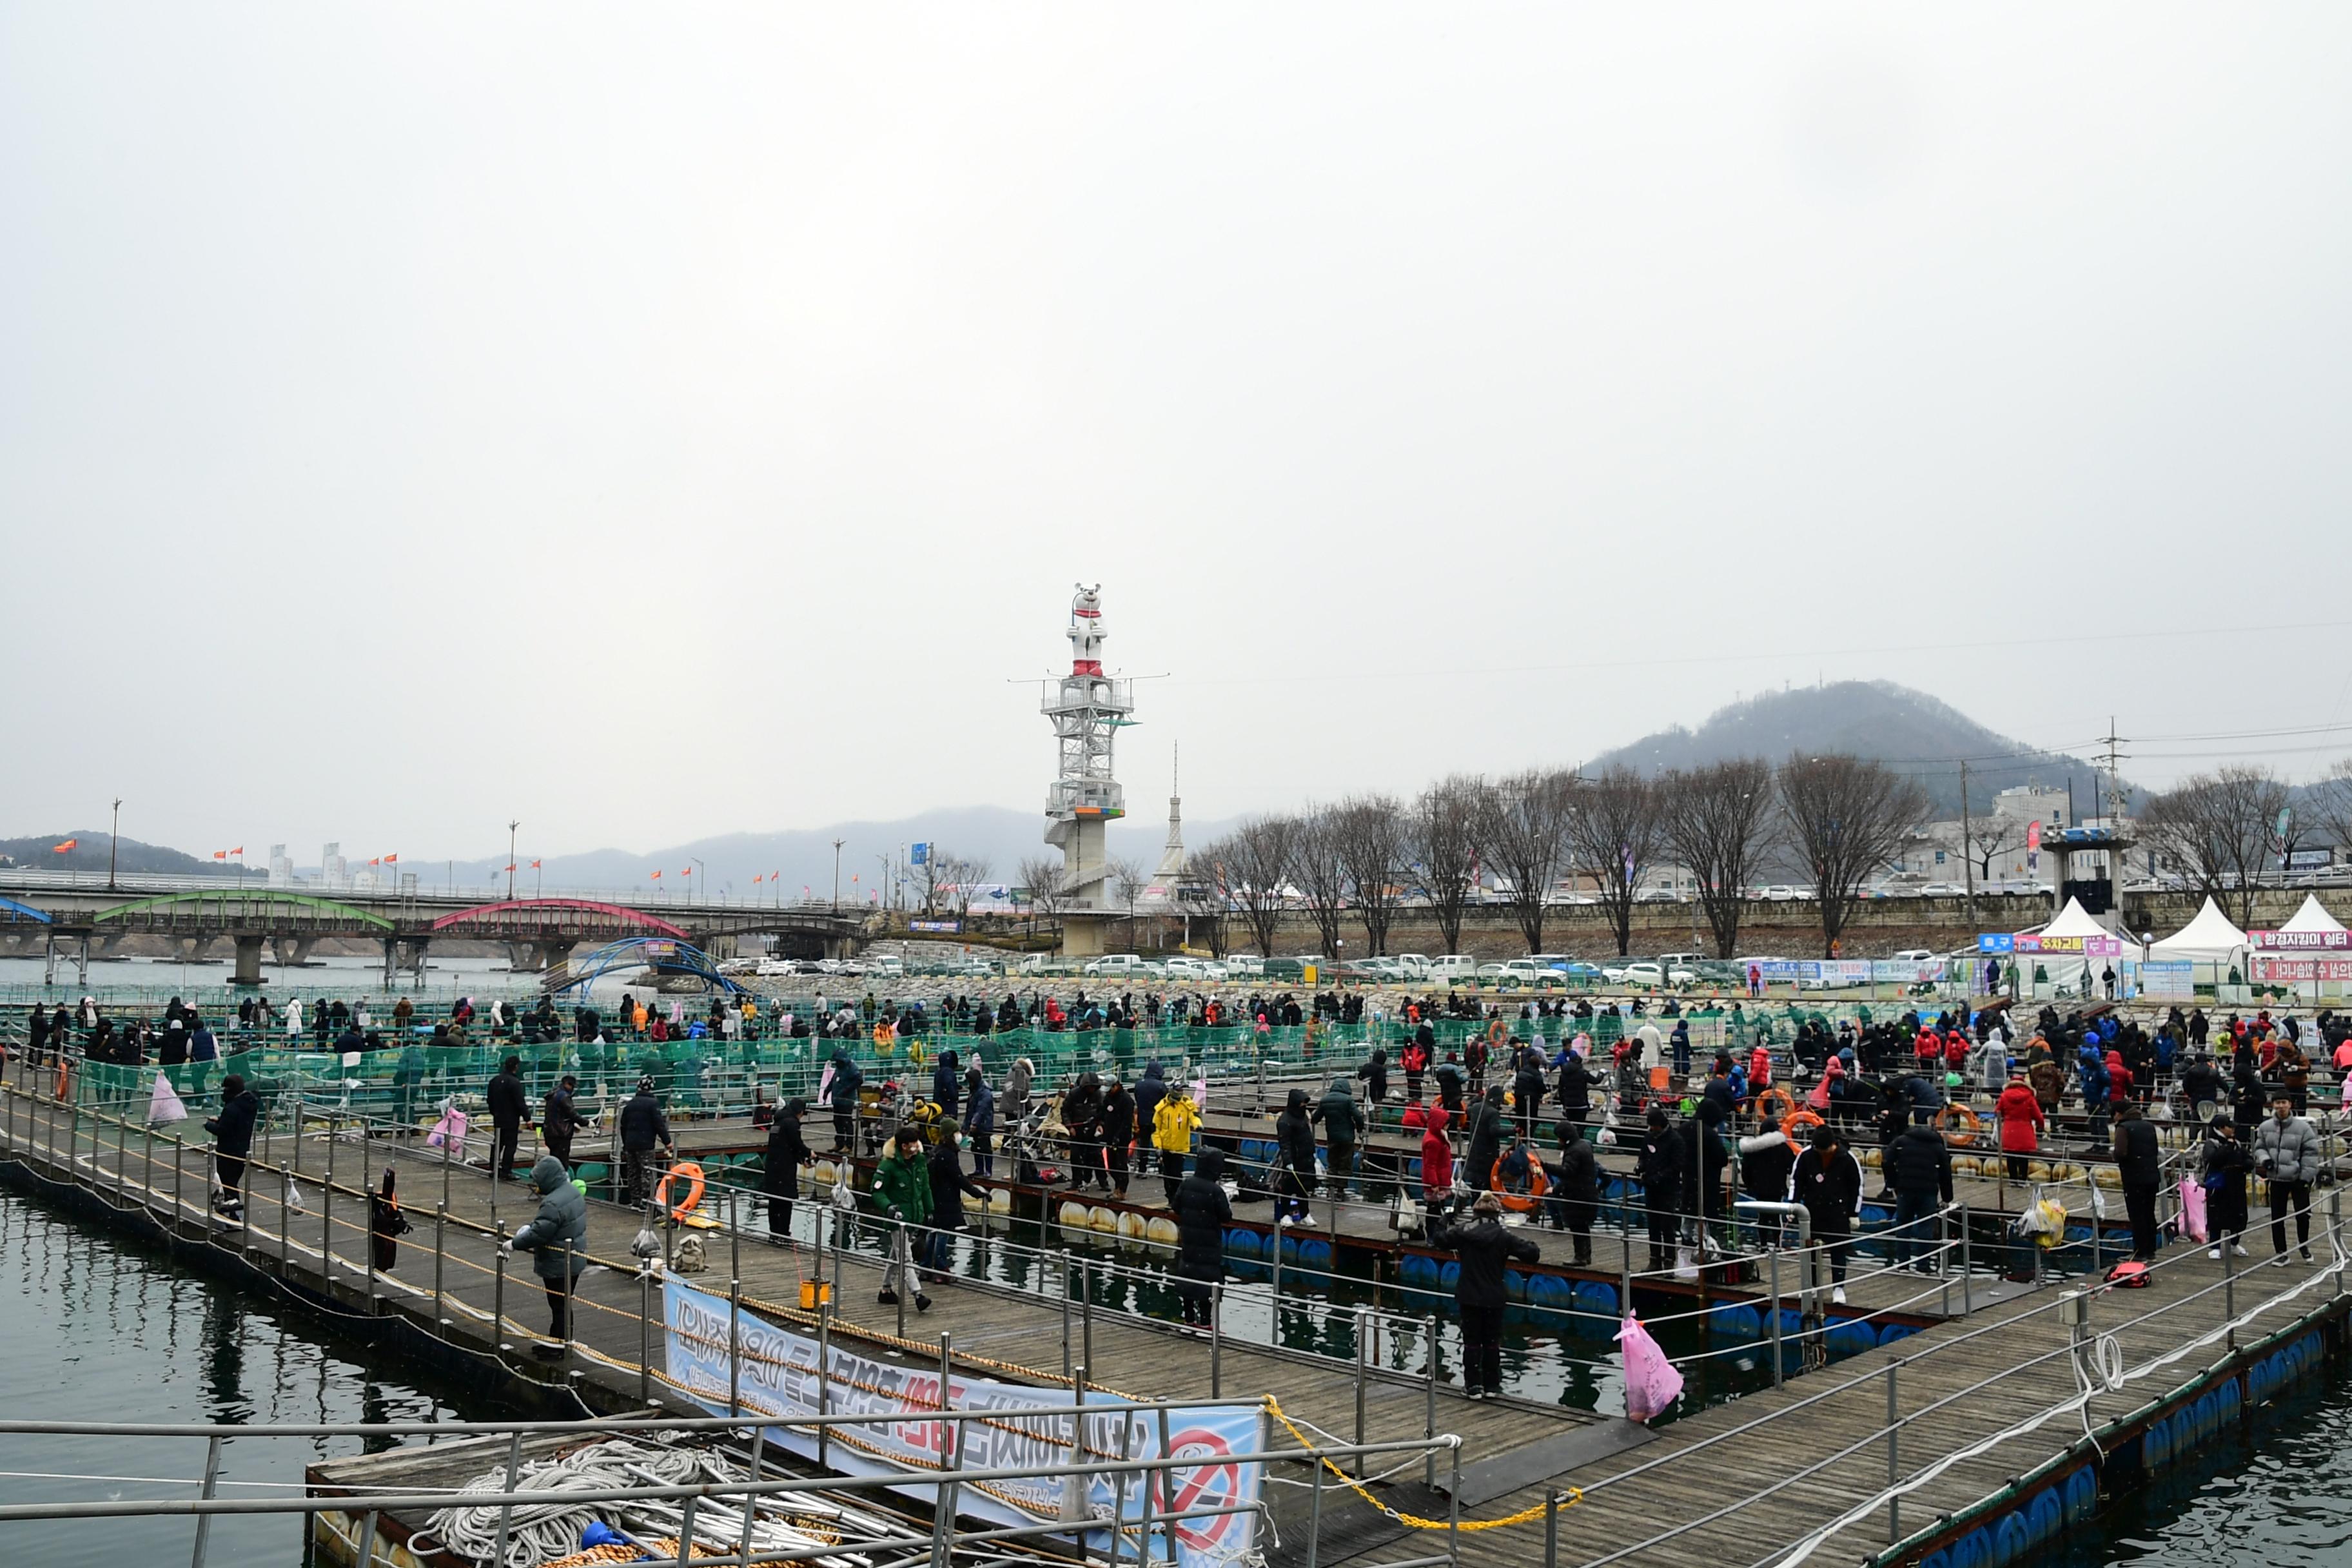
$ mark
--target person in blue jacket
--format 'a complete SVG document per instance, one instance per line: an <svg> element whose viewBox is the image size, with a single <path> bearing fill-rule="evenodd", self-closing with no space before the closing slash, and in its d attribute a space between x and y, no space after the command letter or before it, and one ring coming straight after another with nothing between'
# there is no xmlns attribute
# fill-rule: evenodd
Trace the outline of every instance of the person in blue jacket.
<svg viewBox="0 0 2352 1568"><path fill-rule="evenodd" d="M995 1121L995 1097L980 1066L975 1064L964 1070L965 1109L963 1127L972 1151L975 1174L983 1177L992 1176Z"/></svg>

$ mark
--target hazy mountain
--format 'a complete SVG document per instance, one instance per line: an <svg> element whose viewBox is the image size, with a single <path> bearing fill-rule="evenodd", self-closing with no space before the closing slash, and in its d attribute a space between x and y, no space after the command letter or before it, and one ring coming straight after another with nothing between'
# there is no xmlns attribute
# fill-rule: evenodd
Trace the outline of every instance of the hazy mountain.
<svg viewBox="0 0 2352 1568"><path fill-rule="evenodd" d="M103 830L80 830L0 840L0 863L13 862L32 869L66 870L105 877L109 868L110 836ZM119 874L235 875L235 865L199 858L172 848L125 838L120 841L115 868ZM57 846L72 841L75 847L62 854L56 852Z"/></svg>
<svg viewBox="0 0 2352 1568"><path fill-rule="evenodd" d="M2079 757L2037 751L1990 730L1927 694L1888 682L1848 681L1759 695L1719 709L1695 731L1676 725L1590 760L1587 772L1622 761L1648 773L1754 754L1777 763L1793 752L1848 752L1882 760L1919 779L1944 816L1958 815L1961 758L1968 760L1969 806L1978 815L1987 814L1996 791L2030 783L2063 790L2072 784L2081 815L2090 815L2105 781L2092 763Z"/></svg>

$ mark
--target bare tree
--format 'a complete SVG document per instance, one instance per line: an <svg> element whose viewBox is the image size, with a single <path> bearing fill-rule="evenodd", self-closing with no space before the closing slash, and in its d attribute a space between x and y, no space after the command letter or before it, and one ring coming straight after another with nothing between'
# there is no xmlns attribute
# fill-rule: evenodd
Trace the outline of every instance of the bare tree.
<svg viewBox="0 0 2352 1568"><path fill-rule="evenodd" d="M1568 818L1567 836L1575 868L1594 879L1602 909L1609 919L1621 957L1628 952L1635 898L1658 841L1658 799L1655 786L1629 765L1618 763L1584 781L1575 794L1575 808Z"/></svg>
<svg viewBox="0 0 2352 1568"><path fill-rule="evenodd" d="M1992 868L1998 860L2027 847L2027 822L2022 818L1995 815L1969 818L1966 826L1968 858L1974 862L1979 880L1987 882L1996 880Z"/></svg>
<svg viewBox="0 0 2352 1568"><path fill-rule="evenodd" d="M1460 952L1465 915L1479 872L1480 839L1490 793L1483 778L1458 773L1428 787L1416 798L1408 826L1411 855L1417 860L1420 877L1448 953Z"/></svg>
<svg viewBox="0 0 2352 1568"><path fill-rule="evenodd" d="M992 862L984 857L954 855L942 855L935 848L930 855L937 876L936 887L947 899L958 918L968 918L972 899L978 887L987 882L992 869Z"/></svg>
<svg viewBox="0 0 2352 1568"><path fill-rule="evenodd" d="M2340 859L2352 852L2352 757L2336 763L2307 792L2307 811L2318 831L2330 841Z"/></svg>
<svg viewBox="0 0 2352 1568"><path fill-rule="evenodd" d="M2251 921L2257 881L2273 845L2279 816L2289 802L2288 787L2266 768L2230 764L2211 773L2193 775L2149 800L2141 816L2141 832L2152 847L2179 867L2205 896L2211 898L2242 928Z"/></svg>
<svg viewBox="0 0 2352 1568"><path fill-rule="evenodd" d="M1057 856L1041 855L1022 858L1016 872L1023 888L1027 891L1031 907L1033 926L1036 916L1043 914L1051 924L1069 904L1072 892L1066 866Z"/></svg>
<svg viewBox="0 0 2352 1568"><path fill-rule="evenodd" d="M1548 898L1569 853L1569 826L1575 810L1579 784L1572 770L1533 769L1505 778L1488 792L1479 836L1486 865L1501 873L1509 884L1508 901L1530 952L1541 951Z"/></svg>
<svg viewBox="0 0 2352 1568"><path fill-rule="evenodd" d="M1109 856L1106 865L1107 876L1113 893L1123 907L1128 920L1129 942L1131 947L1135 941L1136 900L1150 883L1146 868L1133 857Z"/></svg>
<svg viewBox="0 0 2352 1568"><path fill-rule="evenodd" d="M1218 907L1239 909L1262 955L1273 957L1276 930L1285 907L1298 828L1295 818L1271 816L1250 820L1199 852L1190 862L1196 872L1205 868Z"/></svg>
<svg viewBox="0 0 2352 1568"><path fill-rule="evenodd" d="M1293 879L1318 930L1320 952L1335 959L1342 949L1341 924L1347 903L1348 871L1341 852L1336 809L1328 806L1311 806L1297 819L1291 862Z"/></svg>
<svg viewBox="0 0 2352 1568"><path fill-rule="evenodd" d="M1403 889L1402 884L1409 847L1408 820L1402 805L1393 796L1377 793L1349 797L1329 811L1336 849L1349 885L1355 911L1366 932L1369 956L1385 953L1388 932Z"/></svg>
<svg viewBox="0 0 2352 1568"><path fill-rule="evenodd" d="M1869 879L1892 860L1930 809L1927 795L1916 781L1897 773L1881 763L1843 753L1815 757L1792 754L1780 770L1780 801L1789 847L1802 861L1815 887L1826 957L1832 955Z"/></svg>
<svg viewBox="0 0 2352 1568"><path fill-rule="evenodd" d="M1726 760L1696 769L1671 771L1658 781L1661 837L1665 851L1693 877L1720 959L1734 958L1751 865L1763 850L1766 819L1773 800L1770 765L1759 757Z"/></svg>

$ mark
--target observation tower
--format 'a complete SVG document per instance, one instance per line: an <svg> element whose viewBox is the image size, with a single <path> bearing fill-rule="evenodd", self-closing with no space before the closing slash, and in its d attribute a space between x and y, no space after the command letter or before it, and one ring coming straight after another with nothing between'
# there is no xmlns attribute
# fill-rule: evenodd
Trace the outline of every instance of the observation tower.
<svg viewBox="0 0 2352 1568"><path fill-rule="evenodd" d="M1058 748L1058 775L1050 786L1045 813L1050 821L1044 838L1063 853L1063 952L1069 957L1094 956L1102 952L1106 927L1116 912L1107 887L1106 823L1124 816L1123 790L1114 776L1114 742L1118 730L1134 722L1131 683L1105 675L1100 652L1107 635L1099 606L1099 586L1078 585L1074 595L1066 631L1073 655L1071 670L1042 701L1042 710L1053 726Z"/></svg>

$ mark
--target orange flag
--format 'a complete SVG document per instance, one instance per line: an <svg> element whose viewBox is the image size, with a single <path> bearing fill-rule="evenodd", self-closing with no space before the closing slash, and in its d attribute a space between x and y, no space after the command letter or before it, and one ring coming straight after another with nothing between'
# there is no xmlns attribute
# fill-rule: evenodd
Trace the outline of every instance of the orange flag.
<svg viewBox="0 0 2352 1568"><path fill-rule="evenodd" d="M225 850L214 852L213 858L216 860L226 860L229 857L229 852Z"/></svg>
<svg viewBox="0 0 2352 1568"><path fill-rule="evenodd" d="M530 868L541 868L542 865L541 859L535 859L529 863Z"/></svg>
<svg viewBox="0 0 2352 1568"><path fill-rule="evenodd" d="M650 874L653 879L658 879L662 875L661 869L655 869Z"/></svg>
<svg viewBox="0 0 2352 1568"><path fill-rule="evenodd" d="M68 839L53 847L53 852L59 853L65 853L77 847L79 841L77 837Z"/></svg>

